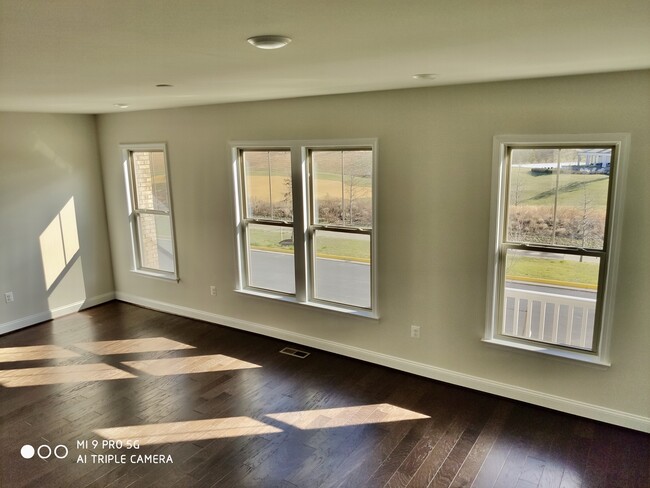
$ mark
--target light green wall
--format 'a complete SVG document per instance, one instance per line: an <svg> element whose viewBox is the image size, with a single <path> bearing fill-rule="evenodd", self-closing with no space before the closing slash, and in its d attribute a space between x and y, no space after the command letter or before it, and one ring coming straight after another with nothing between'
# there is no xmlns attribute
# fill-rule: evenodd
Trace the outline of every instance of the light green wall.
<svg viewBox="0 0 650 488"><path fill-rule="evenodd" d="M540 399L556 397L650 419L650 244L649 188L650 180L650 71L636 72L394 91L104 115L99 117L100 144L116 286L118 293L173 305L179 310L201 311L274 328L348 348L406 362L411 361L439 370L540 393ZM630 132L632 141L625 206L625 220L611 355L613 365L608 369L502 349L481 342L485 321L492 141L496 134L602 133ZM379 245L380 321L361 319L235 293L235 256L231 180L227 149L229 140L360 138L379 138ZM167 142L175 213L180 283L144 278L130 272L130 241L119 143ZM421 324L421 340L409 339L409 324ZM218 297L209 296L208 285L217 285Z"/></svg>
<svg viewBox="0 0 650 488"><path fill-rule="evenodd" d="M112 295L114 289L97 143L95 120L94 116L5 113L0 114L0 332L44 320L51 313L74 311L81 306L95 303ZM5 304L4 292L14 291L15 302Z"/></svg>

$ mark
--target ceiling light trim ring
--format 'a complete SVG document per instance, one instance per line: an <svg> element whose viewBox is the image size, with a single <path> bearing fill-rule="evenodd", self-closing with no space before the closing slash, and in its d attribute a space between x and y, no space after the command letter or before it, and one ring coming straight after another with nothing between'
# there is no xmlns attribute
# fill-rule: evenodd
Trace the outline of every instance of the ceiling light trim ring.
<svg viewBox="0 0 650 488"><path fill-rule="evenodd" d="M290 37L278 35L261 35L257 36L254 36L247 39L247 42L256 47L260 49L278 49L283 47L290 43L292 40Z"/></svg>

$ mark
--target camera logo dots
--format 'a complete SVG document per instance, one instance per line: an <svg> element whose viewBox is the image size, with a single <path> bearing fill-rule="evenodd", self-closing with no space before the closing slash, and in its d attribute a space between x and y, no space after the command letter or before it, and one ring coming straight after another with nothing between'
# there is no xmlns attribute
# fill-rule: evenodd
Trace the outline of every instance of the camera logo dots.
<svg viewBox="0 0 650 488"><path fill-rule="evenodd" d="M20 449L21 456L26 459L29 459L33 458L35 454L41 459L46 460L53 456L58 459L62 459L66 458L69 452L67 447L64 445L58 445L53 448L46 444L40 445L36 450L33 446L26 444Z"/></svg>
<svg viewBox="0 0 650 488"><path fill-rule="evenodd" d="M27 445L22 446L20 452L23 458L27 459L31 459L34 455L35 454L35 450L33 446L27 444Z"/></svg>

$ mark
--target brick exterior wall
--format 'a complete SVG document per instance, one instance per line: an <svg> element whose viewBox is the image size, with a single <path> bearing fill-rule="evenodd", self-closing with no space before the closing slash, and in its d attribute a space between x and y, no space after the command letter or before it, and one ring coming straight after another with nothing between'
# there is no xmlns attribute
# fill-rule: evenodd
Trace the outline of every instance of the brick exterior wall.
<svg viewBox="0 0 650 488"><path fill-rule="evenodd" d="M133 159L137 208L140 209L155 209L154 192L154 171L154 157L158 155L164 159L164 153L140 152L134 152L132 155ZM141 265L146 268L159 269L159 262L158 243L155 217L153 215L141 214L138 217L140 248L140 255Z"/></svg>

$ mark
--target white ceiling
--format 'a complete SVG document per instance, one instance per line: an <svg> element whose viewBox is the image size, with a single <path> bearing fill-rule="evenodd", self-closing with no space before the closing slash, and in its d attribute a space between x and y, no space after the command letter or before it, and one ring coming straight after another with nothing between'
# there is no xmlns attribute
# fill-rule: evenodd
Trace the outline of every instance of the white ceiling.
<svg viewBox="0 0 650 488"><path fill-rule="evenodd" d="M103 113L121 111L114 104L129 104L127 111L159 108L488 81L650 68L650 0L69 0L0 0L0 110L81 113ZM293 38L292 44L274 52L256 49L246 42L248 36L279 33ZM437 80L413 80L415 73L438 73ZM173 84L172 88L155 88L160 83Z"/></svg>

